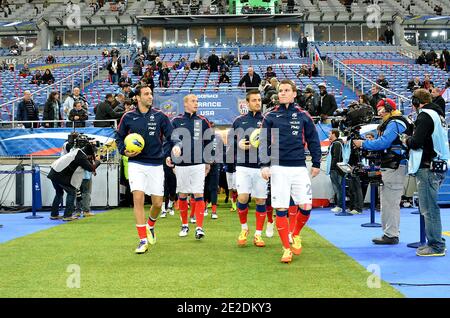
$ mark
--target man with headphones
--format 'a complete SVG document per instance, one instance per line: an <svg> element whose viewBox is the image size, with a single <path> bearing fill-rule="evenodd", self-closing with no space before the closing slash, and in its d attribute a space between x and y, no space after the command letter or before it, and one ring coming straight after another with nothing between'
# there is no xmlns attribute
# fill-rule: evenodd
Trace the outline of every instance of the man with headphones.
<svg viewBox="0 0 450 318"><path fill-rule="evenodd" d="M373 140L353 140L355 147L365 149L371 151L383 151L381 169L383 184L380 188L381 210L381 216L382 228L384 233L382 237L372 239L373 243L378 244L399 244L400 203L404 188L404 182L406 175L406 158L405 151L399 136L402 134L412 135L412 124L407 119L403 117L401 112L396 109L396 104L391 98L382 98L377 105L377 113L383 119L379 129L380 134L378 138Z"/></svg>
<svg viewBox="0 0 450 318"><path fill-rule="evenodd" d="M440 209L437 201L439 188L446 175L448 162L450 157L447 129L445 122L445 115L441 108L432 102L432 95L427 89L418 89L413 93L412 102L413 106L418 114L413 135L410 137L405 136L402 140L410 150L408 169L409 174L415 174L416 178L419 201L420 213L424 216L425 224L425 232L427 240L427 244L416 249L416 256L445 256L445 241L442 237L442 229L440 213Z"/></svg>

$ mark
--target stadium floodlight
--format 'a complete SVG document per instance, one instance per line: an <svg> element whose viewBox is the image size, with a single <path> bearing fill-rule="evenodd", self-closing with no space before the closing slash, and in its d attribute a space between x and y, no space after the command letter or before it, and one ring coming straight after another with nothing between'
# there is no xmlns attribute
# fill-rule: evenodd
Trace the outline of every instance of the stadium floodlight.
<svg viewBox="0 0 450 318"><path fill-rule="evenodd" d="M187 42L187 47L193 47L194 45L194 43L190 41Z"/></svg>
<svg viewBox="0 0 450 318"><path fill-rule="evenodd" d="M32 43L28 43L27 47L28 46L30 48L31 48L35 45Z"/></svg>
<svg viewBox="0 0 450 318"><path fill-rule="evenodd" d="M161 48L162 46L162 42L160 41L158 42L156 42L155 45L156 47Z"/></svg>
<svg viewBox="0 0 450 318"><path fill-rule="evenodd" d="M205 42L204 45L205 48L209 48L210 45L209 42Z"/></svg>

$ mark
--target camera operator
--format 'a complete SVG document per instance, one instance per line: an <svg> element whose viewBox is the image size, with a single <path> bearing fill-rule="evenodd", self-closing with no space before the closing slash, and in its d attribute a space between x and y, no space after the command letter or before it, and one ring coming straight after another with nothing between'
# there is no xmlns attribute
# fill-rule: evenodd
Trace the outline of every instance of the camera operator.
<svg viewBox="0 0 450 318"><path fill-rule="evenodd" d="M73 144L73 148L67 153L52 163L50 172L47 177L51 180L55 191L55 195L52 206L50 219L55 220L60 219L59 214L59 206L63 199L64 191L67 193L65 211L63 217L63 221L71 221L77 219L73 214L75 207L76 190L80 188L86 171L95 173L95 169L100 165L100 161L95 156L95 146L91 144L87 138L83 138L79 135Z"/></svg>
<svg viewBox="0 0 450 318"><path fill-rule="evenodd" d="M327 161L327 175L330 175L331 183L337 199L335 208L331 209L331 211L337 213L342 212L342 176L336 163L343 161L342 150L342 141L339 137L340 133L338 129L332 129L329 134L329 139L331 143L328 150Z"/></svg>
<svg viewBox="0 0 450 318"><path fill-rule="evenodd" d="M445 115L440 107L432 102L432 96L427 89L419 89L413 92L412 102L413 106L418 113L415 123L415 129L412 137L402 136L402 140L410 150L409 165L408 173L416 175L417 188L419 199L420 213L424 216L425 224L425 232L428 244L417 248L416 255L421 256L445 256L445 242L442 236L442 229L440 213L440 209L437 201L439 188L446 175L447 166L449 157L449 147L447 134L447 130L445 124Z"/></svg>
<svg viewBox="0 0 450 318"><path fill-rule="evenodd" d="M383 181L380 192L381 202L381 217L382 227L384 234L381 238L375 238L371 241L376 244L399 244L400 203L406 175L405 158L402 143L399 137L402 133L412 134L412 125L402 115L400 111L396 109L396 104L392 99L386 98L379 101L377 105L378 114L382 119L382 123L380 127L380 134L378 138L374 140L354 140L353 143L355 147L371 151L383 151L381 158L381 173Z"/></svg>

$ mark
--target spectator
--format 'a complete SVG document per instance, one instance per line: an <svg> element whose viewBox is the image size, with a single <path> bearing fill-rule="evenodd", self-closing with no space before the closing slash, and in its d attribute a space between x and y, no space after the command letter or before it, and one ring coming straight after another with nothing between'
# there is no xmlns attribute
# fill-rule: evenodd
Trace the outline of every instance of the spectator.
<svg viewBox="0 0 450 318"><path fill-rule="evenodd" d="M60 126L58 122L59 121L61 122L63 119L61 112L61 104L59 98L60 96L58 92L54 91L52 92L51 92L44 106L43 117L43 121L49 121L51 120L55 122L51 123L43 123L43 126L47 128L55 128Z"/></svg>
<svg viewBox="0 0 450 318"><path fill-rule="evenodd" d="M250 60L250 56L248 52L247 51L245 52L244 53L241 58L243 60Z"/></svg>
<svg viewBox="0 0 450 318"><path fill-rule="evenodd" d="M423 85L422 84L419 77L415 77L414 79L408 82L407 90L408 89L410 91L414 91L414 90L419 88Z"/></svg>
<svg viewBox="0 0 450 318"><path fill-rule="evenodd" d="M231 52L233 51L229 51L228 55L226 57L226 63L229 67L233 67L237 61L233 53Z"/></svg>
<svg viewBox="0 0 450 318"><path fill-rule="evenodd" d="M143 76L142 69L144 66L144 59L143 55L139 55L135 60L134 62L133 69L132 73L137 76Z"/></svg>
<svg viewBox="0 0 450 318"><path fill-rule="evenodd" d="M26 62L21 70L20 69L19 76L20 76L24 78L25 78L30 75L31 75L31 72L27 63Z"/></svg>
<svg viewBox="0 0 450 318"><path fill-rule="evenodd" d="M0 70L3 71L7 71L9 69L8 65L5 60L3 60L1 65L0 66Z"/></svg>
<svg viewBox="0 0 450 318"><path fill-rule="evenodd" d="M276 58L276 54L275 53L271 53L271 57L270 55L269 60L275 60Z"/></svg>
<svg viewBox="0 0 450 318"><path fill-rule="evenodd" d="M300 57L307 57L307 54L308 40L306 36L304 36L304 32L303 34L302 32L298 40L298 45L300 52Z"/></svg>
<svg viewBox="0 0 450 318"><path fill-rule="evenodd" d="M230 79L227 74L226 71L222 71L220 76L219 79L219 84L224 83L229 83L231 82Z"/></svg>
<svg viewBox="0 0 450 318"><path fill-rule="evenodd" d="M342 212L343 201L342 190L342 181L343 175L337 165L337 163L342 162L343 160L342 152L343 142L340 138L340 133L338 129L332 129L329 134L328 138L331 143L328 149L327 162L327 175L330 175L333 190L336 196L335 206L336 207L330 210L335 213L339 213Z"/></svg>
<svg viewBox="0 0 450 318"><path fill-rule="evenodd" d="M42 76L40 72L40 70L36 70L36 71L32 78L30 82L32 84L40 85L42 81Z"/></svg>
<svg viewBox="0 0 450 318"><path fill-rule="evenodd" d="M385 88L389 88L389 84L387 80L385 78L384 74L380 74L379 77L376 82L377 84Z"/></svg>
<svg viewBox="0 0 450 318"><path fill-rule="evenodd" d="M442 15L442 11L443 11L442 7L440 7L437 3L434 8L434 10L436 14L436 15L440 16Z"/></svg>
<svg viewBox="0 0 450 318"><path fill-rule="evenodd" d="M31 93L29 90L25 90L23 100L18 104L17 111L17 115L16 120L19 121L38 121L39 119L39 113L38 108L35 104L32 98ZM38 127L38 123L27 123L23 123L24 128L30 128L32 127L37 128Z"/></svg>
<svg viewBox="0 0 450 318"><path fill-rule="evenodd" d="M118 113L113 110L112 105L114 98L112 94L108 93L105 97L105 101L102 102L97 105L95 109L95 120L110 120L111 118L111 121L94 122L94 126L97 127L111 127L116 121L116 119L120 119L123 114L122 112Z"/></svg>
<svg viewBox="0 0 450 318"><path fill-rule="evenodd" d="M200 61L199 59L195 59L190 65L190 69L192 70L196 70L200 69Z"/></svg>
<svg viewBox="0 0 450 318"><path fill-rule="evenodd" d="M358 99L358 104L361 105L365 105L370 106L370 102L369 97L365 94L361 94Z"/></svg>
<svg viewBox="0 0 450 318"><path fill-rule="evenodd" d="M450 52L446 49L445 48L442 52L443 58L444 56L444 60L446 67L446 71L450 71Z"/></svg>
<svg viewBox="0 0 450 318"><path fill-rule="evenodd" d="M384 94L380 93L380 89L378 86L374 85L372 85L371 91L372 95L370 99L370 104L372 107L374 111L374 115L378 113L377 106L378 102L384 98L386 98L386 96Z"/></svg>
<svg viewBox="0 0 450 318"><path fill-rule="evenodd" d="M393 44L393 41L394 33L390 26L388 24L387 29L384 33L384 36L387 44Z"/></svg>
<svg viewBox="0 0 450 318"><path fill-rule="evenodd" d="M303 64L300 69L298 73L297 72L297 77L309 77L310 72L309 71L306 64Z"/></svg>
<svg viewBox="0 0 450 318"><path fill-rule="evenodd" d="M153 93L155 85L154 82L154 75L153 70L147 70L144 74L142 78L141 77L141 81L144 81L145 85L150 87Z"/></svg>
<svg viewBox="0 0 450 318"><path fill-rule="evenodd" d="M10 63L9 66L9 71L14 72L15 70L15 65L12 63Z"/></svg>
<svg viewBox="0 0 450 318"><path fill-rule="evenodd" d="M421 65L426 64L427 64L426 52L424 51L422 51L421 55L417 58L416 63Z"/></svg>
<svg viewBox="0 0 450 318"><path fill-rule="evenodd" d="M55 82L55 79L52 73L51 73L50 69L46 69L44 73L41 78L42 83L45 84L51 85L52 84Z"/></svg>
<svg viewBox="0 0 450 318"><path fill-rule="evenodd" d="M446 114L446 103L444 99L441 95L441 91L438 87L434 87L431 91L432 99L433 97L432 102L437 105L442 109L443 114Z"/></svg>
<svg viewBox="0 0 450 318"><path fill-rule="evenodd" d="M210 72L218 72L218 68L220 64L219 57L215 54L215 50L213 48L212 53L208 58L207 62Z"/></svg>
<svg viewBox="0 0 450 318"><path fill-rule="evenodd" d="M84 96L80 94L80 89L76 86L73 90L72 94L67 97L63 105L63 109L65 117L68 118L70 111L73 107L74 103L77 101L81 101L84 109L87 111L89 106Z"/></svg>
<svg viewBox="0 0 450 318"><path fill-rule="evenodd" d="M122 75L119 79L118 82L119 87L123 87L124 84L127 84L131 86L133 85L131 77L128 76L128 72L123 70Z"/></svg>
<svg viewBox="0 0 450 318"><path fill-rule="evenodd" d="M265 76L265 80L269 81L272 79L270 78L276 77L276 73L274 71L273 73L273 68L270 66L268 66L266 70Z"/></svg>
<svg viewBox="0 0 450 318"><path fill-rule="evenodd" d="M303 106L304 104L304 109L312 116L318 116L320 115L319 110L319 104L320 98L311 85L307 85L304 92L304 101Z"/></svg>
<svg viewBox="0 0 450 318"><path fill-rule="evenodd" d="M120 76L121 78L122 67L121 63L117 56L113 55L111 62L108 64L107 69L109 71L110 79L113 84L118 83Z"/></svg>
<svg viewBox="0 0 450 318"><path fill-rule="evenodd" d="M262 80L260 84L259 91L261 92L262 98L262 105L266 107L266 108L271 107L272 96L278 94L278 92L275 88L271 86L270 81L266 80Z"/></svg>
<svg viewBox="0 0 450 318"><path fill-rule="evenodd" d="M147 38L147 37L143 36L145 37L142 37L141 41L142 51L143 56L144 54L144 59L147 59L148 57L148 50L149 42Z"/></svg>
<svg viewBox="0 0 450 318"><path fill-rule="evenodd" d="M431 81L430 74L425 74L423 83L422 84L421 88L428 89L426 90L432 91L430 90L434 87L434 83Z"/></svg>
<svg viewBox="0 0 450 318"><path fill-rule="evenodd" d="M116 113L124 112L125 111L125 107L124 104L126 100L129 100L131 103L131 99L126 99L123 93L122 94L121 92L116 94L115 99L112 105L113 108Z"/></svg>
<svg viewBox="0 0 450 318"><path fill-rule="evenodd" d="M107 48L104 48L103 53L102 51L102 56L105 57L109 57L110 56L109 52Z"/></svg>
<svg viewBox="0 0 450 318"><path fill-rule="evenodd" d="M57 47L61 47L63 44L62 40L60 36L56 36L56 38L54 42L54 46Z"/></svg>
<svg viewBox="0 0 450 318"><path fill-rule="evenodd" d="M67 127L77 127L77 128L86 126L85 122L88 118L87 112L83 109L81 100L74 103L74 107L71 110L69 114L68 119L74 123L69 123L68 122Z"/></svg>
<svg viewBox="0 0 450 318"><path fill-rule="evenodd" d="M261 82L261 80L260 76L256 73L254 71L253 67L248 67L248 73L243 76L239 82L238 85L240 87L244 84L245 84L246 90L247 92L253 89L257 89L259 86Z"/></svg>
<svg viewBox="0 0 450 318"><path fill-rule="evenodd" d="M130 85L124 85L122 88L122 94L123 94L125 98L132 99L135 95L135 94ZM142 83L141 84L142 86Z"/></svg>
<svg viewBox="0 0 450 318"><path fill-rule="evenodd" d="M432 49L431 51L427 53L425 57L426 57L426 62L430 65L431 65L435 64L436 58L437 60L437 55L435 51Z"/></svg>
<svg viewBox="0 0 450 318"><path fill-rule="evenodd" d="M319 71L316 65L316 64L313 63L311 66L310 72L310 76L312 77L316 77L319 76Z"/></svg>
<svg viewBox="0 0 450 318"><path fill-rule="evenodd" d="M319 110L319 111L321 118L322 122L323 121L327 120L327 117L333 115L337 108L336 100L335 99L334 95L330 94L328 94L326 84L321 82L318 86L320 91Z"/></svg>
<svg viewBox="0 0 450 318"><path fill-rule="evenodd" d="M162 65L162 69L158 72L160 73L159 78L160 87L165 87L165 88L169 87L170 79L170 75L169 77L170 70L167 64L167 62L163 62Z"/></svg>
<svg viewBox="0 0 450 318"><path fill-rule="evenodd" d="M450 88L450 76L445 84L445 87L448 88Z"/></svg>
<svg viewBox="0 0 450 318"><path fill-rule="evenodd" d="M45 59L46 64L52 64L56 63L56 60L54 56L51 55L53 54L49 54L46 59L46 61Z"/></svg>
<svg viewBox="0 0 450 318"><path fill-rule="evenodd" d="M114 57L114 56L118 58L120 54L119 50L115 47L114 47L111 49L110 56Z"/></svg>
<svg viewBox="0 0 450 318"><path fill-rule="evenodd" d="M282 51L280 55L278 58L279 59L288 59L288 58Z"/></svg>

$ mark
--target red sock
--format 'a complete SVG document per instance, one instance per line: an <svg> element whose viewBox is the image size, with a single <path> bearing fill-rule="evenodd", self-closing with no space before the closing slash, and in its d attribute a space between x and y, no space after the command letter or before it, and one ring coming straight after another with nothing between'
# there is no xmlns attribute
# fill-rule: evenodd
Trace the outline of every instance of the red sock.
<svg viewBox="0 0 450 318"><path fill-rule="evenodd" d="M293 233L293 232L295 228L297 216L298 208L297 206L290 206L288 210L289 220L289 233Z"/></svg>
<svg viewBox="0 0 450 318"><path fill-rule="evenodd" d="M212 213L214 213L214 215L217 211L217 206L218 205L214 204L212 206Z"/></svg>
<svg viewBox="0 0 450 318"><path fill-rule="evenodd" d="M281 239L283 247L287 249L288 248L290 248L288 233L289 233L289 229L288 220L286 216L282 217L278 216L276 218L276 224L280 239Z"/></svg>
<svg viewBox="0 0 450 318"><path fill-rule="evenodd" d="M180 198L179 202L180 216L181 216L182 224L188 224L188 204L187 200L181 200Z"/></svg>
<svg viewBox="0 0 450 318"><path fill-rule="evenodd" d="M269 205L266 206L267 215L268 223L273 223L273 207Z"/></svg>
<svg viewBox="0 0 450 318"><path fill-rule="evenodd" d="M263 229L266 216L267 213L256 212L256 230L258 231L262 231Z"/></svg>
<svg viewBox="0 0 450 318"><path fill-rule="evenodd" d="M247 206L244 210L238 209L238 213L241 225L242 224L246 224L247 222L248 208Z"/></svg>
<svg viewBox="0 0 450 318"><path fill-rule="evenodd" d="M147 222L150 227L154 227L154 226L156 222L156 220L155 220L150 217L148 218L148 222Z"/></svg>
<svg viewBox="0 0 450 318"><path fill-rule="evenodd" d="M195 211L196 221L197 227L203 227L203 223L205 206L205 203L202 198L201 200L196 200L195 205Z"/></svg>
<svg viewBox="0 0 450 318"><path fill-rule="evenodd" d="M233 202L236 202L237 200L238 195L236 191L233 191L232 194L232 198Z"/></svg>
<svg viewBox="0 0 450 318"><path fill-rule="evenodd" d="M193 218L194 216L195 210L195 206L196 202L194 198L191 198L190 203L190 218Z"/></svg>
<svg viewBox="0 0 450 318"><path fill-rule="evenodd" d="M138 235L141 240L143 239L147 239L146 226L144 225L136 225L137 231L138 231Z"/></svg>
<svg viewBox="0 0 450 318"><path fill-rule="evenodd" d="M300 232L309 219L310 215L305 215L300 212L298 212L296 221L296 225L294 230L293 235L299 235Z"/></svg>

